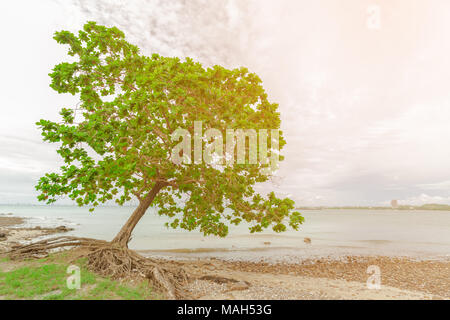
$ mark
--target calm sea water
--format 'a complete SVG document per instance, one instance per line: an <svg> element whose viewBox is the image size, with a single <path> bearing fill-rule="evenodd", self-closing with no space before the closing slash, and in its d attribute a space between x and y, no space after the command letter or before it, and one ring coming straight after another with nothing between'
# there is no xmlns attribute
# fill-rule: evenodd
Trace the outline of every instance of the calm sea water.
<svg viewBox="0 0 450 320"><path fill-rule="evenodd" d="M156 209L152 208L146 214L135 229L130 247L152 255L188 257L217 257L230 259L241 258L253 260L267 259L278 260L301 259L328 256L340 256L354 254L400 255L427 258L450 259L450 212L440 211L355 210L307 210L301 211L306 220L300 231L290 231L280 234L267 231L260 234L249 234L247 225L231 226L228 238L204 237L200 233L168 229L164 225L168 218L157 216ZM129 207L99 207L92 214L85 208L66 206L10 206L0 205L0 214L11 213L15 216L28 217L26 224L30 226L53 226L64 225L75 228L70 234L107 240L111 240L135 208ZM303 241L306 236L312 239L312 244L308 245Z"/></svg>

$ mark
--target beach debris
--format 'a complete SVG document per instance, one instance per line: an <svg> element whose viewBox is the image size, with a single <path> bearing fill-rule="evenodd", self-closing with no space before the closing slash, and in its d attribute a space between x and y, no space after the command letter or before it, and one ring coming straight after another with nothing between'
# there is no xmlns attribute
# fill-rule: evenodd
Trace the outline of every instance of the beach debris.
<svg viewBox="0 0 450 320"><path fill-rule="evenodd" d="M59 226L55 228L57 231L64 232L72 231L73 230L72 228L68 228L65 226Z"/></svg>
<svg viewBox="0 0 450 320"><path fill-rule="evenodd" d="M6 233L0 233L0 239L2 240L6 239L7 235Z"/></svg>
<svg viewBox="0 0 450 320"><path fill-rule="evenodd" d="M310 238L306 237L305 236L304 241L306 244L311 244L311 242L312 242Z"/></svg>
<svg viewBox="0 0 450 320"><path fill-rule="evenodd" d="M267 241L263 243L265 244L263 245L270 245L272 243L268 241Z"/></svg>
<svg viewBox="0 0 450 320"><path fill-rule="evenodd" d="M32 230L41 231L45 234L50 234L68 232L74 230L73 228L69 228L65 226L60 226L52 228L37 226L30 228L21 228L17 230Z"/></svg>
<svg viewBox="0 0 450 320"><path fill-rule="evenodd" d="M211 275L206 275L201 277L200 276L199 280L206 280L214 282L219 284L230 283L238 283L239 281L235 279L222 277L221 276Z"/></svg>

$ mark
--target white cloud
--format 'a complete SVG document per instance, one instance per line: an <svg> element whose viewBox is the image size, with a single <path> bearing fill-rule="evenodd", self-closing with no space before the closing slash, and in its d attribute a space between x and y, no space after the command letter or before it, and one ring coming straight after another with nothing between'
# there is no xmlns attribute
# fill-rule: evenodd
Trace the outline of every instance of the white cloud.
<svg viewBox="0 0 450 320"><path fill-rule="evenodd" d="M426 204L450 204L450 197L433 196L426 194L421 194L418 196L412 197L406 198L408 199L399 200L399 204L402 205L411 205L418 206Z"/></svg>
<svg viewBox="0 0 450 320"><path fill-rule="evenodd" d="M447 181L436 182L438 183L433 183L421 184L417 186L420 188L426 190L446 190L450 192L450 180L445 180Z"/></svg>
<svg viewBox="0 0 450 320"><path fill-rule="evenodd" d="M150 0L110 1L29 1L25 10L22 3L4 2L0 3L1 27L6 31L4 41L15 49L0 52L2 61L7 61L0 84L3 90L0 124L0 169L8 171L8 181L0 192L7 193L9 188L34 197L33 182L24 180L20 173L40 174L58 165L58 156L52 147L42 143L34 123L41 118L56 119L59 108L72 105L76 102L72 97L58 95L49 88L48 73L55 64L65 59L65 49L54 42L52 32L62 29L78 30L87 19L123 28L129 40L139 45L145 54L156 52L165 55L190 56L208 64L223 64L231 67L245 65L260 75L272 100L280 103L283 130L288 143L284 152L286 159L280 169L282 183L269 186L281 194L291 194L301 205L376 204L395 198L416 201L415 195L423 193L431 200L447 199L450 194L448 182L450 178L450 150L447 146L450 136L450 97L448 93L450 37L448 1L438 0L426 5L418 0L407 11L401 5L383 8L390 11L397 21L386 20L381 30L375 35L364 28L365 1L350 0L345 8L334 1L312 1Z"/></svg>

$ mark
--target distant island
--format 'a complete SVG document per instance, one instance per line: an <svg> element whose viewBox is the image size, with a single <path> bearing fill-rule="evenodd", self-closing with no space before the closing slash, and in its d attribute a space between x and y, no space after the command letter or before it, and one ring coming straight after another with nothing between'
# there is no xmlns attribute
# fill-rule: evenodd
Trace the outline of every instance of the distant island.
<svg viewBox="0 0 450 320"><path fill-rule="evenodd" d="M362 210L366 209L377 210L421 210L444 211L450 211L450 205L442 204L425 204L420 206L404 205L398 205L397 207L387 206L353 206L331 207L324 206L312 207L297 207L296 210L316 210L337 209L351 209L353 210L358 209Z"/></svg>

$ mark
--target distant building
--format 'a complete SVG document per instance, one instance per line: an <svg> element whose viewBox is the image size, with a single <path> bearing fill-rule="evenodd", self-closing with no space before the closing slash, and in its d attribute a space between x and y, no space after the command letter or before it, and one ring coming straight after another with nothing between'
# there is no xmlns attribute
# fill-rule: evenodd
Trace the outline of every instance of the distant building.
<svg viewBox="0 0 450 320"><path fill-rule="evenodd" d="M399 204L398 206L398 200L392 200L391 203L392 208L398 208Z"/></svg>

